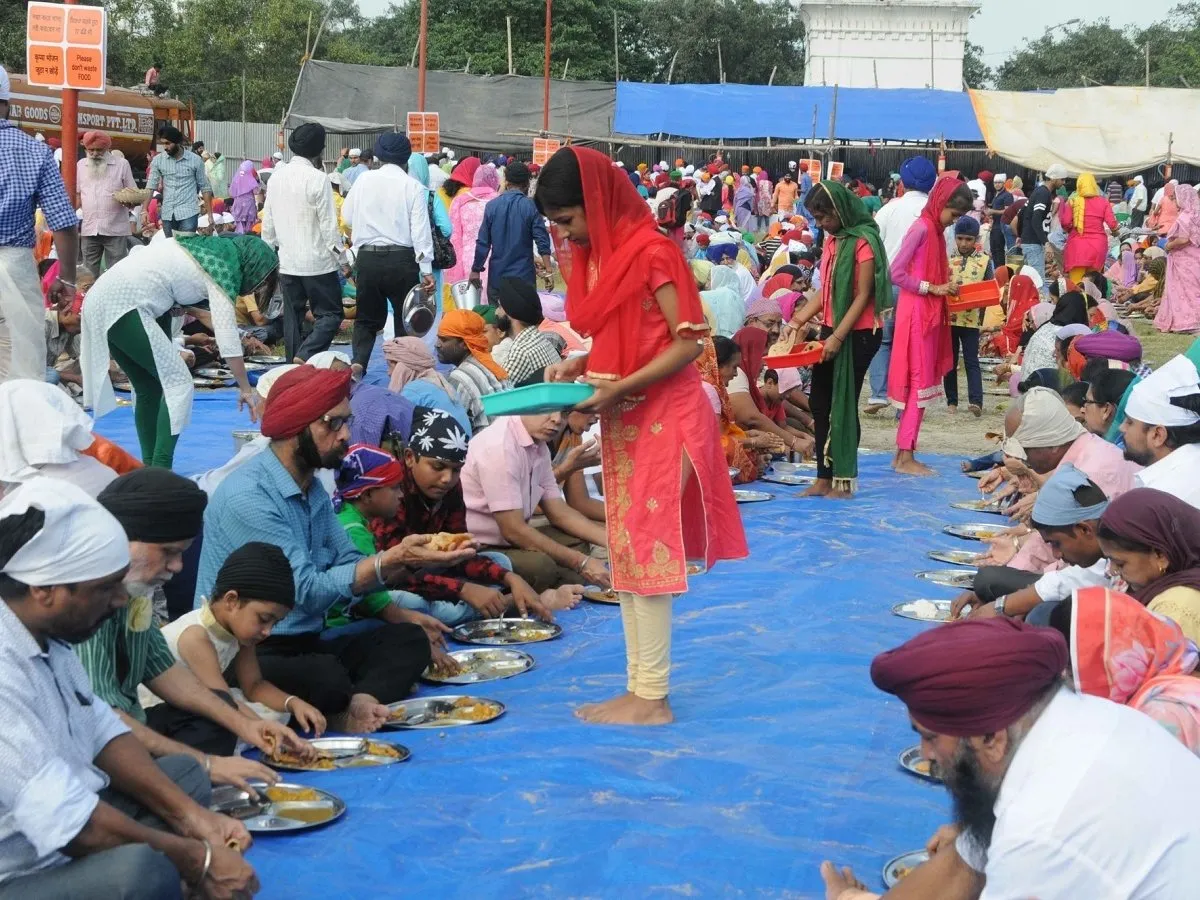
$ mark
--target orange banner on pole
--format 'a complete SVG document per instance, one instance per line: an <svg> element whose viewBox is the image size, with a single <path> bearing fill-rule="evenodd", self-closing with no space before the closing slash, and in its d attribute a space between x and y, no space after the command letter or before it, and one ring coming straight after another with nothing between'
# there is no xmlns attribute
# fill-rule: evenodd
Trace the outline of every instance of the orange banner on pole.
<svg viewBox="0 0 1200 900"><path fill-rule="evenodd" d="M106 80L107 13L104 7L67 5L43 2L31 2L28 6L26 42L27 46L27 79L29 84L52 88L104 92Z"/></svg>
<svg viewBox="0 0 1200 900"><path fill-rule="evenodd" d="M406 131L414 152L419 153L438 153L441 147L440 136L440 115L436 112L417 112L407 112Z"/></svg>

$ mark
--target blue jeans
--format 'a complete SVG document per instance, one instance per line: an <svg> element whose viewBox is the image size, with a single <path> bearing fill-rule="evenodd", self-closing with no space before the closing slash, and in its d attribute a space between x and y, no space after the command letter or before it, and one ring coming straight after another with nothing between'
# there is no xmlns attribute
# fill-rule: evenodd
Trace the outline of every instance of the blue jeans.
<svg viewBox="0 0 1200 900"><path fill-rule="evenodd" d="M1045 246L1042 244L1029 244L1027 243L1022 245L1026 263L1034 269L1045 279Z"/></svg>
<svg viewBox="0 0 1200 900"><path fill-rule="evenodd" d="M982 376L978 355L979 341L979 329L952 325L952 347L954 367L944 378L944 389L948 406L958 407L958 389L957 370L960 346L966 373L969 404L982 407L983 399Z"/></svg>
<svg viewBox="0 0 1200 900"><path fill-rule="evenodd" d="M451 627L479 618L479 613L471 606L464 601L428 600L416 594L402 591L391 591L392 601L407 609L431 615L444 624ZM512 564L506 555L496 552L486 552L479 554L511 572Z"/></svg>
<svg viewBox="0 0 1200 900"><path fill-rule="evenodd" d="M882 342L872 361L868 371L870 386L870 392L869 403L887 403L888 374L894 331L895 312L893 308L885 317L882 329ZM893 303L898 302L899 288L893 285Z"/></svg>
<svg viewBox="0 0 1200 900"><path fill-rule="evenodd" d="M177 219L162 219L162 225L164 233L167 237L171 237L174 231L196 233L198 226L199 213L188 217Z"/></svg>

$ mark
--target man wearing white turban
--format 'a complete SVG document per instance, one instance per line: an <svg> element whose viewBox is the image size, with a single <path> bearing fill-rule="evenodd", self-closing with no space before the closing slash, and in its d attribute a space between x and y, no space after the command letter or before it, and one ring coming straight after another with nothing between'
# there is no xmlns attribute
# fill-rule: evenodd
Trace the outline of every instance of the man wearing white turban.
<svg viewBox="0 0 1200 900"><path fill-rule="evenodd" d="M97 698L71 645L84 641L127 602L123 579L129 564L129 548L119 521L73 484L35 477L0 501L0 715L5 723L0 760L0 896L180 899L183 881L203 897L219 885L226 895L252 895L258 888L257 876L239 852L251 843L243 824L207 810L212 788L201 766L190 757L165 757L156 763L107 704Z"/></svg>
<svg viewBox="0 0 1200 900"><path fill-rule="evenodd" d="M1200 509L1200 375L1191 359L1178 355L1131 388L1121 429L1126 444L1125 457L1146 467L1136 477L1138 486L1155 488L1175 496Z"/></svg>

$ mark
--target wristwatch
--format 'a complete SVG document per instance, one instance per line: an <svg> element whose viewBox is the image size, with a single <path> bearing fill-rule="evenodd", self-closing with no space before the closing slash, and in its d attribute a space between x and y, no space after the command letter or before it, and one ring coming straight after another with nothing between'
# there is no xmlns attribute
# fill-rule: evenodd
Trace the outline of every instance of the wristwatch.
<svg viewBox="0 0 1200 900"><path fill-rule="evenodd" d="M1000 615L1006 615L1005 608L1007 599L1007 595L1002 595L996 599L993 603L996 612Z"/></svg>

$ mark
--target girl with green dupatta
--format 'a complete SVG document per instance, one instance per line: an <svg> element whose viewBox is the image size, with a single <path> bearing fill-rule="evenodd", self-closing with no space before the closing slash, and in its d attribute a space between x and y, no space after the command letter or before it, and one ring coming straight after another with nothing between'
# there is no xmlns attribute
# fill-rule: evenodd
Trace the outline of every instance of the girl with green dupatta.
<svg viewBox="0 0 1200 900"><path fill-rule="evenodd" d="M852 497L857 485L858 442L860 438L859 399L868 368L882 341L880 313L892 297L887 258L878 229L864 202L835 181L825 180L811 188L803 203L825 234L824 249L820 263L821 291L795 312L790 324L800 329L813 317L820 315L820 338L824 345L822 361L813 367L809 401L814 421L817 479L803 496Z"/></svg>
<svg viewBox="0 0 1200 900"><path fill-rule="evenodd" d="M265 306L274 290L278 272L278 254L262 240L252 235L231 237L180 235L152 243L101 274L85 298L81 319L82 340L80 359L85 401L99 418L117 406L109 373L110 359L118 362L134 391L134 419L144 465L170 468L179 435L190 421L193 393L192 376L171 337L172 315L208 300L217 347L239 386L239 408L249 406L251 421L257 421L259 399L247 379L233 304L240 295L255 293L260 306Z"/></svg>

